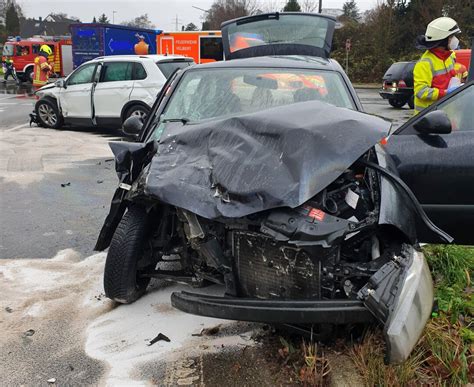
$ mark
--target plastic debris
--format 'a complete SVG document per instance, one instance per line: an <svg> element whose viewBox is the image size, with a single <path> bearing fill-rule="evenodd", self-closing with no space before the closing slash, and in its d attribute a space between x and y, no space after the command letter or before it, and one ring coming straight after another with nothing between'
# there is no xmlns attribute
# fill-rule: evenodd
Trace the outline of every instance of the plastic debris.
<svg viewBox="0 0 474 387"><path fill-rule="evenodd" d="M159 341L163 341L170 342L171 340L165 335L161 333L159 333L155 338L150 341L147 345L150 346L154 344Z"/></svg>

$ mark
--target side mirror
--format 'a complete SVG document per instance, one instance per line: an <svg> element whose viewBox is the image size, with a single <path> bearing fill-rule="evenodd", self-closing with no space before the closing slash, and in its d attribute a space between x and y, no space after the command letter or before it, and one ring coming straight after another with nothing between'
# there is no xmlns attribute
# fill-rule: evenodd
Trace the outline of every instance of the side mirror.
<svg viewBox="0 0 474 387"><path fill-rule="evenodd" d="M440 110L436 110L428 113L425 116L415 123L413 127L421 134L448 134L452 132L452 126L450 121L447 115L444 111Z"/></svg>
<svg viewBox="0 0 474 387"><path fill-rule="evenodd" d="M55 84L56 87L62 88L66 89L66 84L64 80L65 79L61 79L55 82Z"/></svg>
<svg viewBox="0 0 474 387"><path fill-rule="evenodd" d="M123 132L127 135L131 137L138 138L139 135L143 126L143 123L142 118L136 115L131 115L133 116L128 117L123 124L122 129Z"/></svg>

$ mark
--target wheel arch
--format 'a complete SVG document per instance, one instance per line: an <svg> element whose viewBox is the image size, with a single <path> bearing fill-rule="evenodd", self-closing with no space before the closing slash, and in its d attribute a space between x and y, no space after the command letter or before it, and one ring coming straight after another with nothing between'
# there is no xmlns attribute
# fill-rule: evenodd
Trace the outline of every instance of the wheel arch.
<svg viewBox="0 0 474 387"><path fill-rule="evenodd" d="M150 111L151 107L147 104L142 101L137 100L134 100L127 102L122 109L120 116L120 117L123 123L126 114L127 112L132 106L139 105L145 108L149 111Z"/></svg>

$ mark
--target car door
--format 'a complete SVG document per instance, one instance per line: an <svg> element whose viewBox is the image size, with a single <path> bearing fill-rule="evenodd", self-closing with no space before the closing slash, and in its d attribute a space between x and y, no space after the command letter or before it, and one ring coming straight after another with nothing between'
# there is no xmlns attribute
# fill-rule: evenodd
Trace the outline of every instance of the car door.
<svg viewBox="0 0 474 387"><path fill-rule="evenodd" d="M113 62L103 62L102 68L98 82L94 90L93 97L95 116L98 122L104 119L119 119L121 116L122 109L129 100L133 87L133 82L132 73L134 61L115 61Z"/></svg>
<svg viewBox="0 0 474 387"><path fill-rule="evenodd" d="M432 106L410 120L395 132L387 144L387 149L395 161L401 177L412 190L428 215L436 225L446 231L454 237L454 243L461 244L474 244L474 81L470 83ZM414 127L425 115L435 110L441 110L446 113L452 124L452 132L448 134L420 134ZM422 242L440 242L422 229L419 237Z"/></svg>
<svg viewBox="0 0 474 387"><path fill-rule="evenodd" d="M61 88L59 94L59 103L65 120L76 119L84 123L91 123L92 119L92 105L91 94L93 86L93 80L95 72L98 63L89 63L80 67L67 78L65 84L65 88Z"/></svg>

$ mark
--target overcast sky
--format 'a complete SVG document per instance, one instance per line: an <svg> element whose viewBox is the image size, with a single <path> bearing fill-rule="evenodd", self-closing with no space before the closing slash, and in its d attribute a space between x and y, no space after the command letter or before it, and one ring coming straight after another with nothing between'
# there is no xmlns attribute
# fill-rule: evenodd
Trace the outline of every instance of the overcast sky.
<svg viewBox="0 0 474 387"><path fill-rule="evenodd" d="M175 20L178 16L178 28L191 22L201 27L203 12L192 7L193 6L205 9L209 8L214 0L95 0L17 0L17 3L21 6L26 17L46 17L50 12L63 13L78 17L83 22L91 22L94 16L98 17L104 12L112 22L114 10L115 22L118 23L132 19L147 12L150 19L158 29L168 30L175 30ZM323 0L323 8L342 8L343 0ZM366 10L374 7L378 0L362 0L357 2L360 10ZM265 0L259 0L259 3L265 3ZM285 1L282 0L280 4L284 5ZM275 4L276 0L271 0Z"/></svg>

